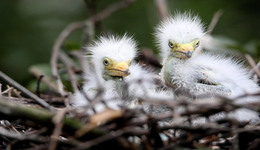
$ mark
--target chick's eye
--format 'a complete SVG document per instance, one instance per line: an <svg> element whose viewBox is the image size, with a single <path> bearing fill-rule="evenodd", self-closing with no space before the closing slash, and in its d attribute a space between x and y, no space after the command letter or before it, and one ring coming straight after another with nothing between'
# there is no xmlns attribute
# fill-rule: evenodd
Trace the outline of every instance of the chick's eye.
<svg viewBox="0 0 260 150"><path fill-rule="evenodd" d="M199 41L198 41L195 46L198 47L200 43Z"/></svg>
<svg viewBox="0 0 260 150"><path fill-rule="evenodd" d="M174 46L174 44L170 42L168 44L170 48L173 48Z"/></svg>
<svg viewBox="0 0 260 150"><path fill-rule="evenodd" d="M109 64L108 60L104 60L103 63L105 66L108 66Z"/></svg>

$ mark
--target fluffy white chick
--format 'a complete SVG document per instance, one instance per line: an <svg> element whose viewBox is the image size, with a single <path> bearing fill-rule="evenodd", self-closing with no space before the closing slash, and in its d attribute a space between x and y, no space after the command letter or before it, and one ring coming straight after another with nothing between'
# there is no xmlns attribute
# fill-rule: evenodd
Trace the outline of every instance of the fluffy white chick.
<svg viewBox="0 0 260 150"><path fill-rule="evenodd" d="M230 98L234 98L239 95L259 92L259 87L250 78L247 69L243 67L241 63L225 56L219 56L211 54L203 53L198 54L201 48L200 43L201 38L204 36L204 27L199 16L194 16L189 13L178 13L174 16L169 18L161 23L156 29L156 37L161 51L161 55L164 60L163 63L163 67L161 71L161 77L165 84L173 88L177 94L178 93L191 95L196 97L203 95L213 96L218 95L227 96ZM235 113L235 117L241 121L258 119L257 113L247 110L241 109ZM248 100L241 99L240 103L248 102ZM251 118L246 116L250 114Z"/></svg>
<svg viewBox="0 0 260 150"><path fill-rule="evenodd" d="M135 41L130 37L125 35L122 37L118 37L114 36L108 37L101 37L91 46L87 47L91 54L90 57L90 61L88 66L92 66L92 69L87 70L85 77L86 82L84 84L83 88L83 92L76 92L73 97L74 101L72 102L74 106L85 106L89 104L92 100L96 98L99 88L103 87L103 93L99 99L104 101L109 108L115 109L119 109L119 106L125 106L130 108L135 107L139 104L138 97L141 97L158 94L163 95L163 92L156 92L150 89L155 89L156 85L154 84L153 79L154 74L151 72L142 68L139 64L135 63L134 60L137 50ZM105 109L105 105L101 103L94 104L94 109L99 112ZM84 95L85 92L90 101L88 101Z"/></svg>
<svg viewBox="0 0 260 150"><path fill-rule="evenodd" d="M103 92L100 99L101 99L110 107L114 109L118 109L121 102L119 99L120 97L117 90L119 84L121 84L123 78L130 75L129 68L131 64L131 61L135 58L137 49L135 41L130 37L126 35L121 37L117 36L113 36L107 37L102 36L96 41L91 45L86 48L90 53L90 59L87 66L89 67L87 72L85 74L85 82L83 86L83 92L77 92L73 95L73 102L72 102L74 106L84 106L89 104L91 100L95 99L100 88L102 88ZM105 105L99 104L93 105L97 112L99 112L105 109ZM89 99L89 102L86 98L83 93L84 92Z"/></svg>

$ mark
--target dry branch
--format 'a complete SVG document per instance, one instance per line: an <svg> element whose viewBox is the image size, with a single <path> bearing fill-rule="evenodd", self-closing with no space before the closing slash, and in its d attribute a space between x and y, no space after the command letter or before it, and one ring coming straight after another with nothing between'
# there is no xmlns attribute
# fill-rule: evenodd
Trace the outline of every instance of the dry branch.
<svg viewBox="0 0 260 150"><path fill-rule="evenodd" d="M214 15L208 27L206 32L207 34L211 34L219 20L219 19L223 13L223 11L222 10L218 10Z"/></svg>
<svg viewBox="0 0 260 150"><path fill-rule="evenodd" d="M163 20L167 18L168 16L168 10L166 2L166 0L154 0L155 2L156 7L159 13L161 20Z"/></svg>
<svg viewBox="0 0 260 150"><path fill-rule="evenodd" d="M252 70L253 70L256 75L257 73L257 75L260 79L260 72L259 67L258 69L259 64L256 65L255 61L253 59L250 55L246 54L245 56L247 60L252 68Z"/></svg>
<svg viewBox="0 0 260 150"><path fill-rule="evenodd" d="M46 110L37 107L29 106L24 104L20 104L12 101L11 102L7 99L3 97L0 97L0 114L2 117L3 120L4 118L8 120L11 119L20 119L29 120L37 123L40 124L48 126L53 126L53 124L52 120L55 114ZM74 132L82 127L82 124L77 120L70 118L66 117L63 119L64 123L64 128L66 129L65 132L71 133L75 133Z"/></svg>
<svg viewBox="0 0 260 150"><path fill-rule="evenodd" d="M15 81L2 72L0 70L0 78L1 78L7 82L9 84L15 88L19 90L29 97L36 101L39 104L45 108L49 109L50 110L54 111L54 109L47 103L42 99L37 96L31 92Z"/></svg>
<svg viewBox="0 0 260 150"><path fill-rule="evenodd" d="M47 138L42 137L38 135L28 135L22 134L11 132L10 132L2 127L0 127L0 135L6 137L14 139L21 141L31 141L36 142L43 143L48 141Z"/></svg>

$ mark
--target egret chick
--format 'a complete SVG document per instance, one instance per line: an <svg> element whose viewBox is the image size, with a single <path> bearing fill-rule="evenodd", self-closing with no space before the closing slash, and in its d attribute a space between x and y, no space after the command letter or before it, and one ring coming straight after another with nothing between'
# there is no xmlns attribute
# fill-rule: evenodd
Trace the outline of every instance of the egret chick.
<svg viewBox="0 0 260 150"><path fill-rule="evenodd" d="M155 86L155 84L152 84L153 80L153 74L146 70L136 63L134 61L137 51L136 44L134 40L130 37L125 35L122 37L118 37L114 36L108 37L101 37L91 46L87 47L91 54L89 66L90 64L94 67L86 73L85 78L86 82L84 83L83 90L89 98L90 100L94 99L97 93L99 87L103 87L103 91L102 98L105 103L111 108L115 109L119 109L119 106L133 107L138 106L137 97L141 96L148 95L147 90ZM88 105L89 103L81 92L77 92L74 94L74 98L73 106L81 106ZM97 104L93 107L99 112L105 109L105 106L101 104Z"/></svg>
<svg viewBox="0 0 260 150"><path fill-rule="evenodd" d="M86 81L83 86L83 91L87 96L91 100L95 98L101 86L103 89L103 93L101 94L103 101L110 107L117 109L121 103L118 99L119 99L119 95L117 90L119 84L121 84L123 78L131 74L129 70L132 60L135 58L137 49L135 41L130 37L126 35L122 37L113 36L107 37L102 36L91 45L86 48L90 53L90 59L88 63L88 70L85 74L85 79ZM89 103L81 92L76 92L73 97L73 102L72 102L74 106L81 106L88 105ZM96 104L94 108L98 111L104 110L105 106L101 104Z"/></svg>
<svg viewBox="0 0 260 150"><path fill-rule="evenodd" d="M216 56L211 54L203 53L198 54L201 48L200 41L204 35L205 30L200 18L198 16L194 16L189 13L182 14L178 13L174 17L170 17L159 25L156 29L156 38L158 42L163 60L163 67L161 71L161 77L165 84L173 88L177 94L186 94L197 97L200 96L213 96L220 95L228 96L229 98L233 98L239 95L259 92L259 87L250 78L247 70L239 63L231 58L228 58L224 56ZM255 114L254 114L255 118L259 117ZM240 115L236 117L241 118ZM246 118L246 116L242 117L242 118Z"/></svg>

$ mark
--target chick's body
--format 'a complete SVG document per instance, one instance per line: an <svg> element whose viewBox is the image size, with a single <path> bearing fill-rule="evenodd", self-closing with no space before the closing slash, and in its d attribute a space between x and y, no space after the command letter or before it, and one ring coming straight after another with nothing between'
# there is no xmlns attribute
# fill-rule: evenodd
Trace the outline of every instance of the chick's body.
<svg viewBox="0 0 260 150"><path fill-rule="evenodd" d="M181 59L177 59L173 57L169 57L166 61L161 73L166 84L171 85L176 88L176 90L180 89L189 92L193 95L203 95L205 94L214 96L215 95L221 95L228 96L232 98L243 94L256 93L259 89L255 82L249 78L248 69L245 68L240 64L229 58L222 56L215 56L211 54L200 54L187 60Z"/></svg>

